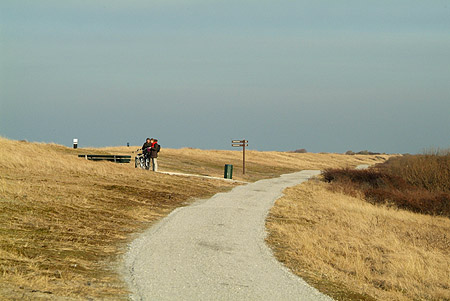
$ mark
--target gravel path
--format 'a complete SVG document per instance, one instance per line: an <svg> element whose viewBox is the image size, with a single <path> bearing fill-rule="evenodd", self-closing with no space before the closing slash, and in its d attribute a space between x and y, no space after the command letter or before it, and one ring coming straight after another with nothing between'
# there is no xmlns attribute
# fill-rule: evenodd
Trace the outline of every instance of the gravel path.
<svg viewBox="0 0 450 301"><path fill-rule="evenodd" d="M319 173L319 171L303 171L268 180L263 180L250 184L234 188L231 192L218 194L207 200L201 200L187 207L176 209L171 214L134 241L130 246L125 258L126 278L132 292L132 300L331 300L291 273L273 257L271 250L265 244L265 219L275 200L281 197L284 188L298 184Z"/></svg>

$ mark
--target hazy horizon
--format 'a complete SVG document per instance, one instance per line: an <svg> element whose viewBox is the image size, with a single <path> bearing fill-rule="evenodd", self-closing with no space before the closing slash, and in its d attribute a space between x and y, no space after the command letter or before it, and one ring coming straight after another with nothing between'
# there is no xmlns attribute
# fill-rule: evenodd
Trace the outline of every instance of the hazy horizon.
<svg viewBox="0 0 450 301"><path fill-rule="evenodd" d="M94 146L142 145L146 137L157 137L163 147L191 147L205 149L231 149L231 139L249 139L249 149L291 151L303 148L310 152L342 152L366 150L384 153L419 153L428 148L449 148L450 120L450 3L446 1L330 1L152 1L94 1L90 2L45 0L41 1L18 0L0 2L0 135L12 139L55 143L71 146L73 138L78 138L81 147Z"/></svg>

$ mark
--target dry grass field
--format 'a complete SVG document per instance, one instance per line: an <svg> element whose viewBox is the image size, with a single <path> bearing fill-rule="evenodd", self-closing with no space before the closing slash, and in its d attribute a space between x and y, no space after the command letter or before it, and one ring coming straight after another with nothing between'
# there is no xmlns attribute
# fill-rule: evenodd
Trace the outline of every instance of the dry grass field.
<svg viewBox="0 0 450 301"><path fill-rule="evenodd" d="M156 221L170 213L174 208L186 205L198 198L205 198L222 191L226 191L239 184L232 182L194 177L174 176L135 169L134 163L122 164L89 161L77 157L78 154L131 154L135 148L118 147L97 149L73 149L59 145L23 142L0 138L0 296L5 299L17 300L94 299L126 299L127 291L116 269L129 241ZM173 150L162 148L159 162L161 170L174 171L223 177L223 164L235 164L234 178L252 181L302 169L321 169L329 167L353 167L359 164L381 162L385 156L350 156L330 154L298 154L248 151L247 175L242 175L239 170L242 153L237 151L206 151L190 149Z"/></svg>
<svg viewBox="0 0 450 301"><path fill-rule="evenodd" d="M279 260L314 286L338 300L450 300L450 220L443 212L442 216L429 215L429 211L423 210L426 215L399 209L387 198L385 204L371 205L371 199L365 200L368 185L362 183L360 192L343 180L341 186L316 180L312 180L299 186L287 189L284 197L277 201L271 211L266 224L269 231L268 241ZM429 173L432 177L442 179L446 176L448 171L442 170L444 165L434 165L436 160L448 160L445 158L431 158L429 166L438 166L434 173ZM404 163L405 158L395 158L387 166L399 167L398 163ZM411 165L403 164L404 168L425 170L422 160L420 165ZM417 207L407 206L408 210L421 211L427 206ZM445 187L446 181L438 180L434 186ZM361 174L351 171L345 171L350 177ZM374 172L362 173L371 180ZM377 178L375 182L394 189ZM419 157L407 159L415 161L424 159ZM414 179L408 171L408 179ZM387 191L384 195L391 196ZM429 185L431 181L424 181Z"/></svg>

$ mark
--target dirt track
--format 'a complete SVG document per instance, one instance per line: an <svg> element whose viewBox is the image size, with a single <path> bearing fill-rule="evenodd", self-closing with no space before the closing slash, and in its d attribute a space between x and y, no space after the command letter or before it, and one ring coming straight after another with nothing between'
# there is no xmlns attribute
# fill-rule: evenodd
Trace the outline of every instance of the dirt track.
<svg viewBox="0 0 450 301"><path fill-rule="evenodd" d="M271 251L265 244L265 219L275 200L281 196L284 188L295 185L320 172L317 171L303 171L234 188L231 192L218 194L207 200L201 200L190 206L178 209L149 230L131 244L125 259L126 271L126 278L132 291L131 299L138 300L330 300L328 296L323 295L283 267L272 255Z"/></svg>

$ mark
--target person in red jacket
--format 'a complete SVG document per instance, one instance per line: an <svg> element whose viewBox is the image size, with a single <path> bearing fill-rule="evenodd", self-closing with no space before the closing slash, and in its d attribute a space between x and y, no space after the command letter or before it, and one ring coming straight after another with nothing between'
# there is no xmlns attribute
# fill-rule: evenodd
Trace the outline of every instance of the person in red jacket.
<svg viewBox="0 0 450 301"><path fill-rule="evenodd" d="M150 140L151 144L150 151L149 155L152 168L153 171L157 171L158 167L157 159L159 151L160 151L160 145L158 144L158 140L153 138Z"/></svg>

